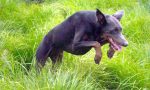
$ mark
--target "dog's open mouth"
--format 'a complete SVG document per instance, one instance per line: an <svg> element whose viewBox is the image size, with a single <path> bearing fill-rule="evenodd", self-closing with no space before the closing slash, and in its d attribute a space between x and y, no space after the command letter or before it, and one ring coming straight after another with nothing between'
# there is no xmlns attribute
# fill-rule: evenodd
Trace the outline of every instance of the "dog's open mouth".
<svg viewBox="0 0 150 90"><path fill-rule="evenodd" d="M115 51L121 51L122 47L121 45L120 45L116 42L110 37L107 37L108 41L109 41L110 45L113 49Z"/></svg>

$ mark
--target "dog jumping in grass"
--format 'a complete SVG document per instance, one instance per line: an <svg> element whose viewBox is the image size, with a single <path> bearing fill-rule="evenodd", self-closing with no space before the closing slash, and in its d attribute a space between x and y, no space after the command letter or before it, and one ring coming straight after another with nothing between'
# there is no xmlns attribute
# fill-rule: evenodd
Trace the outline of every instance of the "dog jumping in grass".
<svg viewBox="0 0 150 90"><path fill-rule="evenodd" d="M107 53L108 57L111 58L112 58L115 52L121 50L122 46L126 47L129 44L122 33L122 27L119 21L120 21L124 13L121 9L121 11L117 11L115 14L111 15L104 14L98 9L94 10L96 11L81 11L77 12L55 27L46 34L42 41L37 50L36 55L37 64L38 68L42 68L45 64L48 57L52 60L53 65L54 65L58 62L62 62L63 55L63 51L65 51L69 53L77 55L81 55L85 54L92 48L96 49L95 50L95 55L94 60L96 64L99 64L102 57L101 46L102 46L107 43L109 43L109 49Z"/></svg>

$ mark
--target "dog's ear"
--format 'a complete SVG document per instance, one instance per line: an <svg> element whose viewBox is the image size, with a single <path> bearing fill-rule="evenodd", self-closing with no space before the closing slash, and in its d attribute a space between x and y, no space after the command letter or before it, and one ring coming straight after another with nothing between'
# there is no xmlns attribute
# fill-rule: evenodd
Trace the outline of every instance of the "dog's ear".
<svg viewBox="0 0 150 90"><path fill-rule="evenodd" d="M114 14L112 15L119 20L119 22L124 14L124 10L120 10L118 11Z"/></svg>
<svg viewBox="0 0 150 90"><path fill-rule="evenodd" d="M98 9L96 9L96 14L98 22L102 25L106 24L106 19L103 13Z"/></svg>

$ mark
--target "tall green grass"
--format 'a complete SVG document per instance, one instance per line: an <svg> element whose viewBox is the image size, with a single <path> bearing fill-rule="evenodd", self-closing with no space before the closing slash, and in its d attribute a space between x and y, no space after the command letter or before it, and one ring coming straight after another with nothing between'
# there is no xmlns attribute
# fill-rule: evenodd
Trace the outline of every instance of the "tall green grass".
<svg viewBox="0 0 150 90"><path fill-rule="evenodd" d="M112 0L93 0L95 1L87 0L47 0L43 3L30 2L30 0L0 0L0 89L3 90L36 90L34 89L41 90L92 90L94 89L99 90L104 89L131 90L150 90L150 25L150 13L149 0L120 0L116 1ZM34 63L35 65L35 53L38 46L40 42L46 33L52 28L64 20L75 12L81 10L94 10L98 8L104 12L110 14L114 14L117 10L124 9L125 11L125 15L121 21L123 28L123 32L129 42L129 47L125 48L121 52L117 52L112 60L108 60L106 53L108 49L108 44L102 48L103 52L103 57L100 65L95 65L93 59L94 55L94 51L93 49L85 55L81 56L77 56L66 53L64 55L63 61L62 65L58 68L57 72L53 73L51 71L51 61L47 62L41 74L37 76L35 70Z"/></svg>

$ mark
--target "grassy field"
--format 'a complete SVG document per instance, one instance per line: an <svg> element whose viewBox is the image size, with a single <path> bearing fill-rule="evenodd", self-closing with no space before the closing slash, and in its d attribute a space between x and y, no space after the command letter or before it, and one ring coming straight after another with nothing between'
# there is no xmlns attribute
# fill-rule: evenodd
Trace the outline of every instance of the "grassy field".
<svg viewBox="0 0 150 90"><path fill-rule="evenodd" d="M38 4L34 2L31 2L28 0L23 1L19 0L0 0L0 90L104 90L102 89L111 90L150 90L150 1L148 0L92 0L47 0L43 3ZM35 70L35 52L40 42L46 33L52 28L64 20L75 12L81 10L94 10L97 8L108 14L112 14L119 10L123 9L125 11L125 15L121 21L123 28L123 32L129 42L129 47L125 48L120 52L116 53L113 59L109 60L106 54L108 49L108 45L106 45L102 48L103 52L103 56L102 61L100 65L96 65L93 59L95 54L93 49L85 55L81 56L77 56L66 53L64 55L63 62L56 73L51 73L51 61L47 62L41 74L37 76Z"/></svg>

